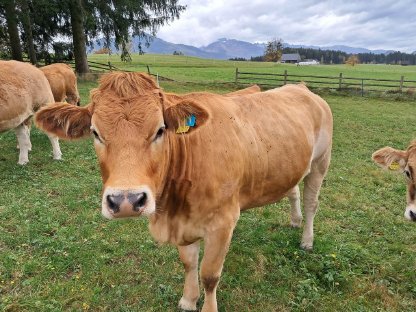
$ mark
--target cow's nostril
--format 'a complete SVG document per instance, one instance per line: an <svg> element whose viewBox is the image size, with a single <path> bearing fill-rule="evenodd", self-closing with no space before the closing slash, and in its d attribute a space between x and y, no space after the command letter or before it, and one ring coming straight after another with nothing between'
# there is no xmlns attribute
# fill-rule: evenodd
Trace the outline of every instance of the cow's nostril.
<svg viewBox="0 0 416 312"><path fill-rule="evenodd" d="M123 199L119 197L121 196L110 195L107 195L106 200L107 198L108 207L115 213L119 212L120 208L120 204L122 200Z"/></svg>
<svg viewBox="0 0 416 312"><path fill-rule="evenodd" d="M410 217L412 221L416 221L416 213L412 211L410 211Z"/></svg>
<svg viewBox="0 0 416 312"><path fill-rule="evenodd" d="M147 195L144 191L143 193L137 194L130 194L129 193L128 198L133 207L133 210L137 212L138 211L146 204L147 200Z"/></svg>

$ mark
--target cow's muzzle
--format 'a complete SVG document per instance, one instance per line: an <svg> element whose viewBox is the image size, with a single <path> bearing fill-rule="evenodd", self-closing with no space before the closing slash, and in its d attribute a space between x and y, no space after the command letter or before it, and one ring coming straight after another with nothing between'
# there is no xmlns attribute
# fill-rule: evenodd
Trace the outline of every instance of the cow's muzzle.
<svg viewBox="0 0 416 312"><path fill-rule="evenodd" d="M411 220L415 222L416 220L416 213L412 211L411 210L409 214L411 219Z"/></svg>
<svg viewBox="0 0 416 312"><path fill-rule="evenodd" d="M149 215L154 212L155 203L154 202L153 197L150 191L147 187L139 187L141 188L128 190L108 188L107 187L103 195L102 206L102 212L103 216L110 219L115 218L137 217L143 214L145 215Z"/></svg>
<svg viewBox="0 0 416 312"><path fill-rule="evenodd" d="M404 214L405 218L411 221L416 222L416 207L413 205L409 205L406 209Z"/></svg>

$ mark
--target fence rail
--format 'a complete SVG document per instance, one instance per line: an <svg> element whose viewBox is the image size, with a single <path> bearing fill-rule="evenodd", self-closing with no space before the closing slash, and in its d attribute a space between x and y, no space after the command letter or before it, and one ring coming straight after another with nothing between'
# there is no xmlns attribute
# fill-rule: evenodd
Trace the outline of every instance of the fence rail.
<svg viewBox="0 0 416 312"><path fill-rule="evenodd" d="M235 76L235 82L241 84L257 84L262 86L275 87L284 85L288 83L306 83L308 87L313 88L329 89L341 91L349 91L360 92L363 97L365 93L372 92L384 92L399 93L406 92L413 93L416 89L416 80L406 80L404 76L399 79L384 79L374 78L352 77L344 77L342 73L337 76L307 75L291 74L290 75L286 69L283 74L277 73L260 73L241 71L236 67Z"/></svg>

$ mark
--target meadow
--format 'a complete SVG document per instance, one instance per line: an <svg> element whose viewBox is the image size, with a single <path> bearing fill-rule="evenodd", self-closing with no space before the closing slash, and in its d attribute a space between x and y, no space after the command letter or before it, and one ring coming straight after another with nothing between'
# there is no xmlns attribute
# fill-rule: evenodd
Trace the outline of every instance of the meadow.
<svg viewBox="0 0 416 312"><path fill-rule="evenodd" d="M332 162L320 195L320 207L315 220L315 244L312 253L299 249L301 230L289 227L289 204L286 199L277 204L250 210L241 215L225 263L217 295L219 311L416 311L416 224L404 219L406 186L403 176L382 170L370 161L372 152L386 145L402 149L416 136L415 124L416 106L414 101L339 95L332 93L321 93L330 106L334 116L334 141ZM145 219L106 221L101 216L101 178L91 139L61 143L63 161L53 161L51 148L46 135L33 128L31 136L33 147L27 166L17 166L16 138L13 132L0 133L0 311L178 311L177 304L182 294L183 270L176 249L168 245L159 246L150 237ZM113 63L117 66L145 71L144 63L161 58L150 67L160 74L183 81L192 80L193 84L160 81L163 88L171 92L188 92L195 89L222 93L234 90L239 86L217 83L235 71L234 62L203 60L196 60L193 67L185 56L183 62L163 57L146 55L149 61L128 65ZM372 66L373 74L364 64L351 68L341 65L343 72L349 70L377 75L411 75L410 67ZM79 83L83 104L88 103L88 92L97 82L83 81ZM281 65L244 63L248 66L270 71ZM338 66L322 66L323 70L338 72ZM298 68L292 66L294 70L318 70L322 67Z"/></svg>
<svg viewBox="0 0 416 312"><path fill-rule="evenodd" d="M203 59L194 57L184 56L180 56L147 54L141 55L137 54L133 54L131 63L121 62L119 55L91 55L88 60L104 63L109 62L120 69L146 71L148 66L153 74L158 74L173 79L184 82L198 82L202 83L227 82L234 82L236 68L247 71L265 73L276 73L283 74L286 69L290 74L307 75L317 75L338 77L341 72L344 77L357 77L387 79L399 79L403 75L408 80L416 80L416 66L407 66L372 64L359 64L355 66L351 66L343 64L334 65L297 66L294 64L284 64L269 62L234 61Z"/></svg>

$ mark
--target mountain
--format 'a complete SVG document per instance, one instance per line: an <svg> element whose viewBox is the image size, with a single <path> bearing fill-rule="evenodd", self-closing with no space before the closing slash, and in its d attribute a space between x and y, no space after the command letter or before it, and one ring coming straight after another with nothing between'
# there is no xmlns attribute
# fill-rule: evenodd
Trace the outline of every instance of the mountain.
<svg viewBox="0 0 416 312"><path fill-rule="evenodd" d="M232 39L221 38L205 47L201 47L202 50L211 53L219 54L225 56L222 58L244 58L248 59L253 56L258 56L264 54L265 46L264 44L255 43L251 43L243 41Z"/></svg>
<svg viewBox="0 0 416 312"><path fill-rule="evenodd" d="M249 59L252 57L263 55L266 45L262 43L252 43L233 39L221 38L214 42L206 46L201 47L197 47L189 45L171 43L156 37L150 42L150 46L146 47L144 40L133 36L131 52L139 52L138 46L140 42L145 53L168 54L173 54L175 51L180 52L184 55L205 58L219 59L242 58ZM284 43L284 47L297 48L306 48L341 51L351 54L363 53L384 54L395 52L391 50L371 50L363 48L351 47L343 45L337 45L321 47L319 46L295 45ZM103 47L104 40L101 39L93 44L89 51L91 53ZM118 52L113 42L111 42L110 47L113 53Z"/></svg>

